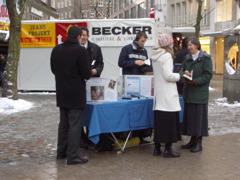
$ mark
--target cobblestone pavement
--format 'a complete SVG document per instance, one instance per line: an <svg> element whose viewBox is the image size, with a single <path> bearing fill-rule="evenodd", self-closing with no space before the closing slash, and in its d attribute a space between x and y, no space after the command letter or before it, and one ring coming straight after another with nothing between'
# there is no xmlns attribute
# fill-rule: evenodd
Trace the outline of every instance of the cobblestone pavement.
<svg viewBox="0 0 240 180"><path fill-rule="evenodd" d="M203 151L199 153L192 153L187 150L181 150L180 145L189 141L188 137L183 137L183 141L178 143L174 144L174 149L181 153L181 157L172 159L152 156L153 145L140 146L128 148L121 154L117 154L116 150L109 152L95 152L95 150L80 150L80 155L88 158L89 162L85 164L70 166L66 165L65 160L56 160L56 149L57 129L59 118L59 112L55 105L55 95L27 94L20 94L18 98L33 102L35 107L27 111L5 115L1 114L0 119L0 180L28 180L63 179L70 180L78 179L83 180L87 179L96 180L116 180L120 179L141 180L169 179L198 180L213 180L217 179L230 180L240 179L240 107L235 107L221 106L216 104L215 100L222 97L222 76L215 75L210 86L216 90L210 92L209 111L209 118L210 136L203 139Z"/></svg>

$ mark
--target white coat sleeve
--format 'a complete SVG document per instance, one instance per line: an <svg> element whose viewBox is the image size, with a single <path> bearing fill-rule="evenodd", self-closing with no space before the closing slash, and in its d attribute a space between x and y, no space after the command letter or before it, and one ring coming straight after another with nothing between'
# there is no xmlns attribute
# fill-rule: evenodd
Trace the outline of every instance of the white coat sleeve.
<svg viewBox="0 0 240 180"><path fill-rule="evenodd" d="M179 81L180 77L179 73L173 73L173 60L170 53L166 53L165 58L163 62L163 70L162 68L164 77L167 81L175 82Z"/></svg>

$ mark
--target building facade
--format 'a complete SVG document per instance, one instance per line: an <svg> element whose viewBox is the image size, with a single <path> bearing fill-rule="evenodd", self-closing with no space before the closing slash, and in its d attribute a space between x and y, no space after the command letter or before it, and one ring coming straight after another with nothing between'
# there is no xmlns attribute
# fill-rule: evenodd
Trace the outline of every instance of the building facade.
<svg viewBox="0 0 240 180"><path fill-rule="evenodd" d="M23 16L23 20L47 20L58 19L59 17L59 16L56 9L56 4L57 0L27 0L26 4L25 5L25 11Z"/></svg>
<svg viewBox="0 0 240 180"><path fill-rule="evenodd" d="M119 0L80 0L82 1L76 0L58 0L57 7L60 17L60 19L98 19L107 18L114 19L114 18L118 19L125 18L123 19L136 18L142 18L149 17L150 8L154 7L155 1L153 0Z"/></svg>

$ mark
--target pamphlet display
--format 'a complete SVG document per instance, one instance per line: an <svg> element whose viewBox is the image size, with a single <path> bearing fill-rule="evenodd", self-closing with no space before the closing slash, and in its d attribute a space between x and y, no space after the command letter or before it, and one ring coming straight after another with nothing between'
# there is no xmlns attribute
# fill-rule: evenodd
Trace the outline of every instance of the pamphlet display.
<svg viewBox="0 0 240 180"><path fill-rule="evenodd" d="M118 101L122 96L122 79L121 77L117 78L101 78L95 77L90 79L86 82L87 100L88 101L98 102L107 101Z"/></svg>
<svg viewBox="0 0 240 180"><path fill-rule="evenodd" d="M135 97L137 96L141 98L142 97L153 97L154 95L154 76L148 75L124 75L124 96L127 97Z"/></svg>

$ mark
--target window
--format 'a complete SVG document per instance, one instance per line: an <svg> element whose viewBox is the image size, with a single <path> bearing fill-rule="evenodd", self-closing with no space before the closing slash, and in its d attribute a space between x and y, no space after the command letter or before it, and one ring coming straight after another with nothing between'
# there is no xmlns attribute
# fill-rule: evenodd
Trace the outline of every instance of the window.
<svg viewBox="0 0 240 180"><path fill-rule="evenodd" d="M180 25L181 21L181 12L180 3L177 3L176 6L177 10L176 8L177 12L175 13L177 13L176 20L177 23L176 24L177 27L182 26Z"/></svg>
<svg viewBox="0 0 240 180"><path fill-rule="evenodd" d="M56 8L56 1L55 0L51 0L51 7Z"/></svg>
<svg viewBox="0 0 240 180"><path fill-rule="evenodd" d="M172 27L175 27L175 5L171 5L172 13Z"/></svg>
<svg viewBox="0 0 240 180"><path fill-rule="evenodd" d="M217 13L216 17L217 17L216 21L219 22L229 21L232 20L232 0L221 0L223 1L219 1L217 5Z"/></svg>
<svg viewBox="0 0 240 180"><path fill-rule="evenodd" d="M123 9L124 8L123 5L123 1L121 0L119 2L119 10Z"/></svg>
<svg viewBox="0 0 240 180"><path fill-rule="evenodd" d="M208 24L207 21L207 14L208 16L207 11L207 2L208 1L204 0L203 5L203 16L202 14L203 18L203 19L202 23L203 21L203 26L206 26Z"/></svg>
<svg viewBox="0 0 240 180"><path fill-rule="evenodd" d="M185 25L186 27L186 13L187 15L186 8L186 2L183 2L182 5L182 15L183 23L182 21L184 27Z"/></svg>
<svg viewBox="0 0 240 180"><path fill-rule="evenodd" d="M93 6L94 3L93 0L90 0L90 6Z"/></svg>
<svg viewBox="0 0 240 180"><path fill-rule="evenodd" d="M70 0L68 2L70 7L71 5L72 7L72 1Z"/></svg>
<svg viewBox="0 0 240 180"><path fill-rule="evenodd" d="M125 11L124 14L125 12L125 19L128 19L129 17L129 11Z"/></svg>
<svg viewBox="0 0 240 180"><path fill-rule="evenodd" d="M60 10L61 6L61 3L59 1L58 3L58 7Z"/></svg>
<svg viewBox="0 0 240 180"><path fill-rule="evenodd" d="M41 0L42 2L47 3L47 0Z"/></svg>
<svg viewBox="0 0 240 180"><path fill-rule="evenodd" d="M90 14L90 18L95 18L95 11L93 10L91 10Z"/></svg>
<svg viewBox="0 0 240 180"><path fill-rule="evenodd" d="M103 0L99 0L98 2L98 6L101 7L103 7Z"/></svg>
<svg viewBox="0 0 240 180"><path fill-rule="evenodd" d="M83 10L82 12L83 18L87 18L87 15L86 11Z"/></svg>
<svg viewBox="0 0 240 180"><path fill-rule="evenodd" d="M131 18L136 18L136 7L132 7L134 8L131 8Z"/></svg>
<svg viewBox="0 0 240 180"><path fill-rule="evenodd" d="M65 0L65 7L67 7L67 5L68 1Z"/></svg>
<svg viewBox="0 0 240 180"><path fill-rule="evenodd" d="M142 3L138 5L138 18L144 18L144 14L145 16L144 11L144 3Z"/></svg>
<svg viewBox="0 0 240 180"><path fill-rule="evenodd" d="M64 6L64 2L62 0L61 2L61 8L65 7Z"/></svg>
<svg viewBox="0 0 240 180"><path fill-rule="evenodd" d="M64 14L62 12L61 17L61 19L64 19Z"/></svg>
<svg viewBox="0 0 240 180"><path fill-rule="evenodd" d="M65 12L65 18L66 20L68 16L68 12Z"/></svg>

